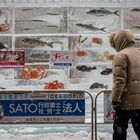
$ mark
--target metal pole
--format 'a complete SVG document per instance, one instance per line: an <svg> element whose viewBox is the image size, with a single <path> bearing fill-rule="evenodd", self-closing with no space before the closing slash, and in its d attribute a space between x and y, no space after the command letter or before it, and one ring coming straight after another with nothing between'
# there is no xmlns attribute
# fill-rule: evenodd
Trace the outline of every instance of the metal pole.
<svg viewBox="0 0 140 140"><path fill-rule="evenodd" d="M93 105L94 100L91 94L92 93L87 92L89 91L83 91L86 93L90 96L91 100L91 140L95 139L93 137L94 133L93 132L93 122L94 124L93 118L94 108L93 107L94 103Z"/></svg>
<svg viewBox="0 0 140 140"><path fill-rule="evenodd" d="M103 93L110 91L111 90L102 90L104 91L100 91L95 97L95 105L94 109L95 113L95 140L97 140L97 99L100 94Z"/></svg>

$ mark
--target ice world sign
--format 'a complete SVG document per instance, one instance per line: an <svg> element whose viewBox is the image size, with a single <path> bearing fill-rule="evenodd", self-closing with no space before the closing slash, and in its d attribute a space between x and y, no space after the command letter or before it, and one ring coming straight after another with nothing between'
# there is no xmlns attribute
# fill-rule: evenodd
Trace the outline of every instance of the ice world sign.
<svg viewBox="0 0 140 140"><path fill-rule="evenodd" d="M83 122L84 124L85 118L85 101L84 94L74 93L68 93L66 94L62 93L56 94L52 93L43 94L43 95L38 93L34 95L35 94L28 94L20 93L16 94L12 93L4 94L0 94L0 123L39 123L44 122L42 123L59 122L64 122L68 123L75 122Z"/></svg>

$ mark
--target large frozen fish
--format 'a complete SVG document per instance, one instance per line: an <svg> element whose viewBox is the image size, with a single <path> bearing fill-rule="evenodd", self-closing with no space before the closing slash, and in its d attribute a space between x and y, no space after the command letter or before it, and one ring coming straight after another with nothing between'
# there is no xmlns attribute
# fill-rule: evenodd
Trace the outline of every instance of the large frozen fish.
<svg viewBox="0 0 140 140"><path fill-rule="evenodd" d="M90 10L85 13L89 14L93 14L97 16L102 16L114 14L118 16L119 16L118 11L119 13L119 10L112 12L104 8L99 8L101 9L96 9Z"/></svg>
<svg viewBox="0 0 140 140"><path fill-rule="evenodd" d="M52 15L46 14L48 15L43 15L32 18L31 21L38 22L42 22L46 23L47 26L51 26L54 27L52 26L57 27L61 27L62 17L62 15Z"/></svg>
<svg viewBox="0 0 140 140"><path fill-rule="evenodd" d="M53 48L52 44L53 46L53 42L45 42L38 39L26 38L22 39L21 38L21 42L27 44L35 46L45 46L46 45L52 48Z"/></svg>
<svg viewBox="0 0 140 140"><path fill-rule="evenodd" d="M91 24L85 24L77 23L76 25L80 27L83 27L90 30L96 31L100 30L104 32L106 32L105 29L107 27L100 28L96 27Z"/></svg>

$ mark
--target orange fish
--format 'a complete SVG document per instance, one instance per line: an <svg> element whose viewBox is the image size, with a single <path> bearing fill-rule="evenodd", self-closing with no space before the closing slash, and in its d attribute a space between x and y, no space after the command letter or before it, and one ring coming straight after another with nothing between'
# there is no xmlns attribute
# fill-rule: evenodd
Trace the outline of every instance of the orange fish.
<svg viewBox="0 0 140 140"><path fill-rule="evenodd" d="M103 43L101 38L95 37L93 37L92 40L93 43L100 44L101 45Z"/></svg>
<svg viewBox="0 0 140 140"><path fill-rule="evenodd" d="M83 50L78 50L77 52L76 50L76 55L80 57L87 56L88 54L88 52Z"/></svg>

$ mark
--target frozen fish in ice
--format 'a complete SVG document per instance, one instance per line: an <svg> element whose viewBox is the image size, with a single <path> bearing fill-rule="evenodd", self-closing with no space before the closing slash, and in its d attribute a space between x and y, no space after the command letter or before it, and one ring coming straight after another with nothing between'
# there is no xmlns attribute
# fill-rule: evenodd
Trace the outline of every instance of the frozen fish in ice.
<svg viewBox="0 0 140 140"><path fill-rule="evenodd" d="M0 87L0 89L7 89L4 87Z"/></svg>
<svg viewBox="0 0 140 140"><path fill-rule="evenodd" d="M139 12L140 12L140 8L135 8L130 11Z"/></svg>
<svg viewBox="0 0 140 140"><path fill-rule="evenodd" d="M88 52L84 50L78 50L74 53L76 53L76 56L83 57L83 56L87 56L88 54Z"/></svg>
<svg viewBox="0 0 140 140"><path fill-rule="evenodd" d="M94 83L90 86L90 90L91 89L103 88L107 89L108 87L108 86L101 83L96 82Z"/></svg>
<svg viewBox="0 0 140 140"><path fill-rule="evenodd" d="M63 16L61 15L51 15L45 14L47 15L43 15L32 18L31 21L38 22L42 22L46 23L47 26L50 26L61 27L61 24Z"/></svg>
<svg viewBox="0 0 140 140"><path fill-rule="evenodd" d="M39 52L35 53L30 53L28 56L28 58L36 60L39 59L43 59L41 60L45 59L44 60L48 58L49 58L49 54L45 51L44 53Z"/></svg>
<svg viewBox="0 0 140 140"><path fill-rule="evenodd" d="M48 42L42 41L38 39L28 38L23 38L25 39L21 39L21 42L25 44L35 46L33 47L41 46L45 46L46 45L52 48L53 48L53 42Z"/></svg>
<svg viewBox="0 0 140 140"><path fill-rule="evenodd" d="M105 29L107 27L100 28L96 27L91 24L86 24L76 23L76 26L83 27L83 28L95 31L102 30L100 31L106 32Z"/></svg>
<svg viewBox="0 0 140 140"><path fill-rule="evenodd" d="M140 41L140 38L136 37L135 39L136 41Z"/></svg>
<svg viewBox="0 0 140 140"><path fill-rule="evenodd" d="M99 8L101 9L93 9L86 12L88 14L93 14L97 16L104 16L114 14L118 16L119 16L118 12L120 11L118 10L117 10L113 12L108 10L104 8Z"/></svg>
<svg viewBox="0 0 140 140"><path fill-rule="evenodd" d="M24 29L25 31L34 30L39 30L39 28L35 28L25 27Z"/></svg>
<svg viewBox="0 0 140 140"><path fill-rule="evenodd" d="M108 74L112 73L112 69L111 68L107 68L100 73L100 74L105 75L110 75Z"/></svg>
<svg viewBox="0 0 140 140"><path fill-rule="evenodd" d="M81 66L77 66L76 69L83 72L90 72L92 70L96 70L98 68L95 66L92 67L84 65L79 65Z"/></svg>
<svg viewBox="0 0 140 140"><path fill-rule="evenodd" d="M23 8L22 11L31 11L35 9L32 8Z"/></svg>
<svg viewBox="0 0 140 140"><path fill-rule="evenodd" d="M140 25L135 25L137 26L133 26L129 29L135 29L133 28L137 29L140 29Z"/></svg>
<svg viewBox="0 0 140 140"><path fill-rule="evenodd" d="M93 37L92 40L93 43L100 44L101 46L102 42L102 39L98 37Z"/></svg>

